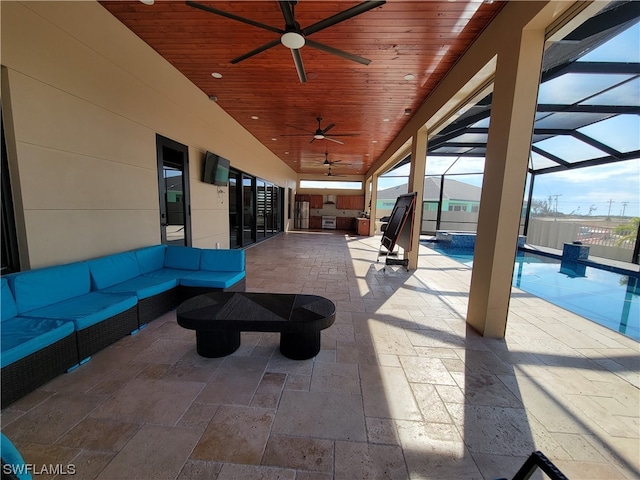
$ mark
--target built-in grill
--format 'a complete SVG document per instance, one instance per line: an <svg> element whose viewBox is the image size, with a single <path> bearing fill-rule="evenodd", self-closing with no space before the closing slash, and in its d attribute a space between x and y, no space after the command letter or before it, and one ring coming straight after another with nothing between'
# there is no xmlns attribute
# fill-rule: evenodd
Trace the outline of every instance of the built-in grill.
<svg viewBox="0 0 640 480"><path fill-rule="evenodd" d="M336 229L336 216L322 216L322 228L325 229Z"/></svg>

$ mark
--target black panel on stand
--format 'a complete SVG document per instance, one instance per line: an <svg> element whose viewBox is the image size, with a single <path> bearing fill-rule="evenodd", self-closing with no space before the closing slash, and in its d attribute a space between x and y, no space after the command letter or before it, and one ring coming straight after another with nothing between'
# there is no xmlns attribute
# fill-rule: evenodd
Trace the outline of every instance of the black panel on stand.
<svg viewBox="0 0 640 480"><path fill-rule="evenodd" d="M406 251L411 250L411 233L413 217L417 195L417 192L412 192L398 197L395 204L388 223L382 237L381 244L387 251L387 255L392 252L396 244L400 245ZM379 251L378 256L385 254ZM386 264L391 264L388 260ZM409 223L406 229L408 219Z"/></svg>

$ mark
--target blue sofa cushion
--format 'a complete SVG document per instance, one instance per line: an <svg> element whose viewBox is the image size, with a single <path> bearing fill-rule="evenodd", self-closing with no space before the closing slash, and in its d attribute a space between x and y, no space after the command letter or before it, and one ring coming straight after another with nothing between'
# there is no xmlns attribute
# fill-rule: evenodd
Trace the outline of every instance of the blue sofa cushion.
<svg viewBox="0 0 640 480"><path fill-rule="evenodd" d="M52 305L28 312L30 317L64 319L73 321L77 330L81 330L105 320L123 312L137 305L137 299L134 295L120 294L110 294L99 292L92 292Z"/></svg>
<svg viewBox="0 0 640 480"><path fill-rule="evenodd" d="M9 286L8 282L6 278L0 278L1 283L0 298L1 303L0 308L0 320L3 321L7 319L11 318L17 315L17 309L14 298Z"/></svg>
<svg viewBox="0 0 640 480"><path fill-rule="evenodd" d="M245 252L241 250L218 249L212 250L207 249L201 251L200 270L211 271L240 272L245 270Z"/></svg>
<svg viewBox="0 0 640 480"><path fill-rule="evenodd" d="M22 456L12 442L4 434L0 432L0 449L2 461L5 464L9 466L10 472L3 472L3 477L5 473L14 475L19 480L32 480L32 477L29 469L28 469Z"/></svg>
<svg viewBox="0 0 640 480"><path fill-rule="evenodd" d="M170 280L172 279L176 281L176 284L178 284L180 278L193 274L195 272L192 270L183 270L164 268L162 269L147 273L142 275L142 277L150 277L159 280Z"/></svg>
<svg viewBox="0 0 640 480"><path fill-rule="evenodd" d="M90 292L91 286L89 267L85 261L22 272L9 277L9 282L15 298L18 313L21 314L36 309L68 300Z"/></svg>
<svg viewBox="0 0 640 480"><path fill-rule="evenodd" d="M30 355L74 333L74 326L73 322L60 319L37 318L17 316L2 322L2 333L0 343L0 362L2 368Z"/></svg>
<svg viewBox="0 0 640 480"><path fill-rule="evenodd" d="M210 272L201 271L197 272L194 272L190 275L181 278L179 282L181 286L190 287L197 287L220 288L222 289L230 287L245 277L245 272Z"/></svg>
<svg viewBox="0 0 640 480"><path fill-rule="evenodd" d="M141 274L137 258L135 252L125 252L123 253L115 254L87 261L91 275L92 290L100 290L131 279Z"/></svg>
<svg viewBox="0 0 640 480"><path fill-rule="evenodd" d="M146 275L142 275L104 289L100 292L107 293L125 293L135 295L140 300L165 292L174 288L178 285L177 278L163 278L160 276Z"/></svg>
<svg viewBox="0 0 640 480"><path fill-rule="evenodd" d="M184 270L191 270L195 271L200 269L200 264L201 250L197 248L181 246L173 246L171 245L166 248L164 263L165 268Z"/></svg>
<svg viewBox="0 0 640 480"><path fill-rule="evenodd" d="M138 261L140 272L142 274L147 273L161 269L164 265L165 253L167 247L164 245L154 245L156 246L145 247L134 251Z"/></svg>

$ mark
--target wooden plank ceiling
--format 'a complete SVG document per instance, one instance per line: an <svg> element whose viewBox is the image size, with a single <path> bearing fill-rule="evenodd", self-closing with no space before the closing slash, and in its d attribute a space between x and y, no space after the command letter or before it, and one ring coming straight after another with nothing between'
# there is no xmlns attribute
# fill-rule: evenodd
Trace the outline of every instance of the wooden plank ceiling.
<svg viewBox="0 0 640 480"><path fill-rule="evenodd" d="M208 96L215 96L219 105L297 173L328 174L328 167L323 165L327 152L329 161L341 161L332 167L332 174L364 174L400 131L428 95L501 8L503 2L455 1L392 1L308 35L307 39L371 60L368 66L306 45L299 49L308 81L301 83L290 49L279 43L279 33L218 15L177 1L156 1L151 6L138 1L100 1L104 7L187 77ZM285 29L284 9L295 1L281 7L277 1L203 1L198 3L281 30ZM293 15L301 30L355 6L359 2L302 0L293 6ZM325 135L343 143L322 139L311 141L318 126L317 117L322 117L320 129L336 124ZM229 61L273 41L275 46L234 64ZM222 78L213 78L213 72L221 74Z"/></svg>

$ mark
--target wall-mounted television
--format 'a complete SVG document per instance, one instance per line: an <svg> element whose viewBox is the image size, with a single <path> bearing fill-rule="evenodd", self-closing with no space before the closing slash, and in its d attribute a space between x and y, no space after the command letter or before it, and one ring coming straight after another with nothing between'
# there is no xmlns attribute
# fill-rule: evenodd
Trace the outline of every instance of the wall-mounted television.
<svg viewBox="0 0 640 480"><path fill-rule="evenodd" d="M221 186L227 186L229 177L230 160L210 152L206 152L203 168L203 182Z"/></svg>

